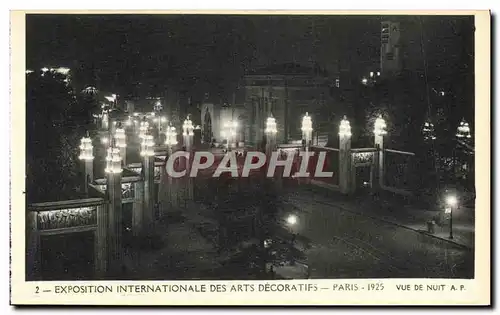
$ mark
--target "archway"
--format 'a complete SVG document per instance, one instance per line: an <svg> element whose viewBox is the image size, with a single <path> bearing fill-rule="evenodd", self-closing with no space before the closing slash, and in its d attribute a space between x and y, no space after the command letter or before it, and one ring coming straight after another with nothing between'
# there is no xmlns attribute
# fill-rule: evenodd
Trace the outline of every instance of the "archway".
<svg viewBox="0 0 500 315"><path fill-rule="evenodd" d="M204 117L203 132L202 139L203 137L203 142L207 143L211 143L213 138L212 127L212 119L209 111L207 110L205 113Z"/></svg>

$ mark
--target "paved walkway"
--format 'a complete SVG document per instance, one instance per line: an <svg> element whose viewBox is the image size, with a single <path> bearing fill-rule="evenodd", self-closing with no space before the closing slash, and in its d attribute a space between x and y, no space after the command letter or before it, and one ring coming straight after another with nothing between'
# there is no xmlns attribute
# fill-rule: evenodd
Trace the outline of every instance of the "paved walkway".
<svg viewBox="0 0 500 315"><path fill-rule="evenodd" d="M212 243L203 236L199 232L187 218L176 213L166 218L165 220L157 221L152 234L157 248L150 248L144 246L139 250L135 249L131 250L131 254L127 255L126 264L129 276L134 279L160 280L179 279L206 279L215 269L220 268L217 252Z"/></svg>
<svg viewBox="0 0 500 315"><path fill-rule="evenodd" d="M475 224L474 215L474 209L463 207L454 211L453 218L453 239L449 239L449 220L447 215L443 215L442 210L430 210L396 201L389 201L373 196L346 197L337 192L327 190L323 187L306 187L302 186L288 192L289 196L294 196L298 198L311 198L317 202L328 204L333 202L338 206L348 211L359 213L394 223L425 234L428 234L446 241L469 248L473 248L475 236L474 230ZM441 217L441 224L435 226L435 232L431 234L427 232L427 222Z"/></svg>

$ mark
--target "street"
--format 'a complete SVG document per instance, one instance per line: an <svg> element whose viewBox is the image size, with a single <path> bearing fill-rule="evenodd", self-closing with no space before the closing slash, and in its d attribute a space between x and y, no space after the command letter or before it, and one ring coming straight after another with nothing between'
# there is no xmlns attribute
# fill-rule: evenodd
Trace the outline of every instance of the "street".
<svg viewBox="0 0 500 315"><path fill-rule="evenodd" d="M344 210L333 201L329 205L310 197L284 196L287 200L284 212L294 213L298 218L298 222L294 228L297 233L309 239L313 246L307 253L312 278L382 278L386 277L455 278L473 278L473 252L461 249L449 243L432 238L408 229Z"/></svg>

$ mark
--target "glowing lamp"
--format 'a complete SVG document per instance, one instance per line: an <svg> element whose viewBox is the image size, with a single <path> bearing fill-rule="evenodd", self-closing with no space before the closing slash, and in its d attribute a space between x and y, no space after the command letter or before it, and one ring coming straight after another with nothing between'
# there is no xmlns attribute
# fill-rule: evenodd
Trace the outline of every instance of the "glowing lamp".
<svg viewBox="0 0 500 315"><path fill-rule="evenodd" d="M457 196L451 195L447 197L446 200L447 205L451 207L455 207L457 205L458 201L456 197Z"/></svg>
<svg viewBox="0 0 500 315"><path fill-rule="evenodd" d="M178 143L177 140L177 135L176 128L172 126L168 126L166 132L166 137L165 144L170 146L175 145Z"/></svg>
<svg viewBox="0 0 500 315"><path fill-rule="evenodd" d="M301 129L303 133L311 132L313 131L312 124L312 120L310 116L309 116L307 112L306 113L302 120L302 125Z"/></svg>
<svg viewBox="0 0 500 315"><path fill-rule="evenodd" d="M436 139L434 127L433 123L429 121L428 121L424 123L423 132L425 141L426 140L434 140Z"/></svg>
<svg viewBox="0 0 500 315"><path fill-rule="evenodd" d="M460 123L459 128L458 126L456 136L459 138L471 138L470 129L469 124L463 120Z"/></svg>
<svg viewBox="0 0 500 315"><path fill-rule="evenodd" d="M117 128L115 131L116 146L119 148L124 148L127 146L126 143L126 137L125 130L122 128Z"/></svg>
<svg viewBox="0 0 500 315"><path fill-rule="evenodd" d="M289 225L295 225L297 222L297 217L294 215L289 215L286 220Z"/></svg>
<svg viewBox="0 0 500 315"><path fill-rule="evenodd" d="M125 121L126 126L132 126L133 124L132 118L129 116L126 122Z"/></svg>
<svg viewBox="0 0 500 315"><path fill-rule="evenodd" d="M145 136L149 129L149 123L146 121L142 121L139 128L139 138L144 139Z"/></svg>
<svg viewBox="0 0 500 315"><path fill-rule="evenodd" d="M141 150L140 155L143 156L154 156L154 148L153 150L154 142L153 137L154 136L148 134L144 135L141 145Z"/></svg>
<svg viewBox="0 0 500 315"><path fill-rule="evenodd" d="M111 147L107 149L106 165L105 172L108 173L113 174L117 174L122 172L120 153L118 152L120 152L118 148Z"/></svg>
<svg viewBox="0 0 500 315"><path fill-rule="evenodd" d="M386 127L387 127L386 124L385 120L383 119L381 115L379 115L379 116L376 120L374 126L374 134L377 136L382 136L386 134L387 134Z"/></svg>
<svg viewBox="0 0 500 315"><path fill-rule="evenodd" d="M265 133L272 134L276 134L277 132L277 126L275 118L271 117L268 117L266 123Z"/></svg>
<svg viewBox="0 0 500 315"><path fill-rule="evenodd" d="M194 128L193 124L189 117L189 115L186 120L184 122L182 127L183 129L183 136L193 136L194 134L193 132Z"/></svg>
<svg viewBox="0 0 500 315"><path fill-rule="evenodd" d="M83 137L81 140L80 151L79 159L82 160L92 160L94 159L93 154L93 148L91 139L87 137Z"/></svg>
<svg viewBox="0 0 500 315"><path fill-rule="evenodd" d="M352 135L351 130L350 122L346 119L346 117L345 115L341 122L339 128L339 136L344 137L349 137Z"/></svg>

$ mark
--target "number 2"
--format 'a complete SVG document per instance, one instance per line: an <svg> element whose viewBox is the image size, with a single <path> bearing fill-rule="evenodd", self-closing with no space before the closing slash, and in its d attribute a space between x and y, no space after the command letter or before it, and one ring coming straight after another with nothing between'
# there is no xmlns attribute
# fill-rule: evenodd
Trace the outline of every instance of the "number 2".
<svg viewBox="0 0 500 315"><path fill-rule="evenodd" d="M39 288L40 287L36 286L36 292L34 293L38 294L39 292Z"/></svg>

